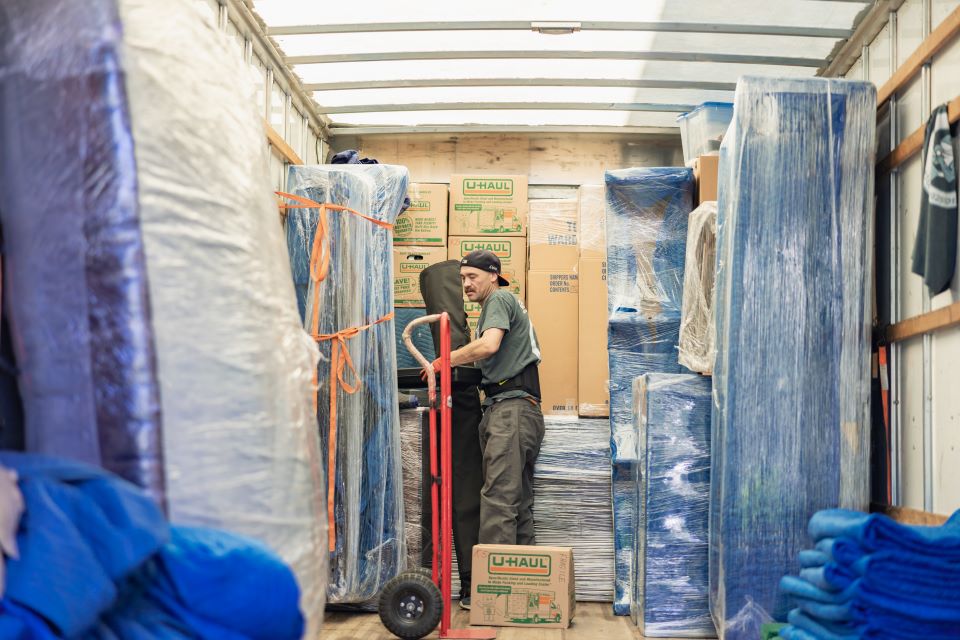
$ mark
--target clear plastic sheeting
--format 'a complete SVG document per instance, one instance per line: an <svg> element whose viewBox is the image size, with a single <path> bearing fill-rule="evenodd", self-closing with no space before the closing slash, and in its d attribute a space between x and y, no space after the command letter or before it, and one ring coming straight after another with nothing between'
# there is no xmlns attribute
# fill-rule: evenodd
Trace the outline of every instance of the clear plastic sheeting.
<svg viewBox="0 0 960 640"><path fill-rule="evenodd" d="M613 585L610 578L614 571L609 450L609 425L607 419L596 419L546 416L544 438L537 461L534 478L535 510L535 528L538 545L574 547L577 600L607 602L613 600Z"/></svg>
<svg viewBox="0 0 960 640"><path fill-rule="evenodd" d="M716 269L716 234L717 202L706 201L690 214L687 239L682 314L679 341L679 363L693 371L704 373L712 372L713 364L715 333L713 306Z"/></svg>
<svg viewBox="0 0 960 640"><path fill-rule="evenodd" d="M12 318L31 450L96 463L145 487L164 504L173 523L226 529L264 542L294 568L303 593L301 604L315 636L322 617L327 570L322 470L311 400L311 378L318 350L301 328L269 178L262 128L244 62L232 54L229 40L195 1L99 0L74 4L47 0L13 0L0 7L0 30L3 36L0 183L8 305Z"/></svg>
<svg viewBox="0 0 960 640"><path fill-rule="evenodd" d="M817 510L835 507L866 509L869 497L870 290L876 97L873 84L835 80L786 80L746 77L738 84L734 120L721 148L718 223L718 267L715 312L718 350L714 374L710 567L711 607L720 636L728 640L754 639L768 617L785 620L790 602L776 587L781 575L798 573L797 554L809 544L805 524Z"/></svg>
<svg viewBox="0 0 960 640"><path fill-rule="evenodd" d="M692 374L648 374L636 379L634 387L635 414L639 436L638 514L634 553L632 614L644 637L715 637L716 633L710 616L708 592L708 513L710 490L710 435L711 383L709 378Z"/></svg>
<svg viewBox="0 0 960 640"><path fill-rule="evenodd" d="M636 462L637 443L632 414L632 387L635 377L652 372L677 373L682 371L676 359L683 293L684 263L688 216L692 208L693 184L692 170L683 168L640 168L606 172L606 232L607 236L608 338L610 373L612 455L615 462Z"/></svg>
<svg viewBox="0 0 960 640"><path fill-rule="evenodd" d="M403 481L404 527L404 535L407 551L406 569L432 566L429 558L423 558L424 550L429 554L432 543L431 522L424 517L429 515L429 504L431 499L429 485L429 410L424 408L400 410L400 433ZM460 594L460 582L456 553L451 553L451 594Z"/></svg>
<svg viewBox="0 0 960 640"><path fill-rule="evenodd" d="M682 168L640 168L605 172L608 309L608 344L610 379L611 458L614 463L613 480L616 570L614 611L619 615L628 615L630 606L630 583L636 503L635 479L638 445L632 406L633 379L652 372L679 373L683 371L676 359L683 286L683 268L688 216L692 208L693 190L693 170Z"/></svg>
<svg viewBox="0 0 960 640"><path fill-rule="evenodd" d="M328 597L331 603L364 603L377 595L384 583L401 571L405 560L395 336L393 314L392 224L399 213L407 192L408 172L403 166L377 165L290 166L287 190L298 197L347 209L292 208L286 222L289 257L307 329L319 342L317 415L323 456L333 485L333 521L330 525L332 569ZM315 242L318 229L325 230L326 237Z"/></svg>
<svg viewBox="0 0 960 640"><path fill-rule="evenodd" d="M606 225L605 202L605 189L603 185L582 185L579 190L579 197L580 205L578 223L578 230L580 237L580 252L582 258L604 258L606 254L606 238L605 229Z"/></svg>

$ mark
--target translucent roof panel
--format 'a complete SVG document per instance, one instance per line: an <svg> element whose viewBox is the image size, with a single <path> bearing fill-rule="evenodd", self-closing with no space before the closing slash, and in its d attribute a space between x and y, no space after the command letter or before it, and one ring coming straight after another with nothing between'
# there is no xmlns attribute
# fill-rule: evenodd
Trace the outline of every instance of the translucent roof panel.
<svg viewBox="0 0 960 640"><path fill-rule="evenodd" d="M481 4L430 0L403 3L369 0L359 3L318 3L299 0L254 0L254 5L285 54L288 63L313 93L321 112L327 112L335 125L505 125L674 127L676 113L706 101L730 100L736 79L743 75L813 76L856 25L869 3L855 0L737 0L722 2L711 0L645 0L641 2L562 0L490 0Z"/></svg>

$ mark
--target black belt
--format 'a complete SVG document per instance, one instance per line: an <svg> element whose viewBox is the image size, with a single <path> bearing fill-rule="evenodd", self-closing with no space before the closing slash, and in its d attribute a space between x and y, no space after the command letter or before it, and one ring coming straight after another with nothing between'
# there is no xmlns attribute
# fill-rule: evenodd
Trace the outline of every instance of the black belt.
<svg viewBox="0 0 960 640"><path fill-rule="evenodd" d="M523 391L539 401L542 397L541 394L538 369L538 363L535 362L528 365L517 375L513 377L497 383L488 384L481 387L487 397L491 398L503 393L518 390Z"/></svg>

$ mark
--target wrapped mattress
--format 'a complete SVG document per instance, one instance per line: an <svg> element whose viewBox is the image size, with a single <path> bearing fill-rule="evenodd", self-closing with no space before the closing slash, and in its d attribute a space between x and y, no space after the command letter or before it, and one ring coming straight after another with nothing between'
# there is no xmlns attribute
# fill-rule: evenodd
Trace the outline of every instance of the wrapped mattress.
<svg viewBox="0 0 960 640"><path fill-rule="evenodd" d="M718 348L714 376L710 568L711 608L720 636L735 640L757 637L760 624L770 617L785 619L790 603L776 588L781 575L798 573L797 554L809 544L805 526L815 511L835 507L866 509L869 497L870 290L876 97L873 84L829 79L789 80L747 77L738 82L734 120L721 148L718 220L718 266L715 310Z"/></svg>
<svg viewBox="0 0 960 640"><path fill-rule="evenodd" d="M406 195L408 172L403 166L354 164L350 165L290 166L287 191L316 205L290 210L286 223L289 257L306 328L320 346L319 383L316 405L323 459L327 462L331 568L328 602L357 603L376 597L384 583L402 570L405 560L395 332L393 316L392 226Z"/></svg>
<svg viewBox="0 0 960 640"><path fill-rule="evenodd" d="M640 168L605 172L608 310L608 347L610 378L610 418L616 564L614 612L620 615L630 615L630 583L636 511L635 484L638 445L632 410L633 380L640 375L657 372L674 373L685 371L678 363L677 347L681 315L687 219L692 208L693 188L693 171L683 168Z"/></svg>
<svg viewBox="0 0 960 640"><path fill-rule="evenodd" d="M10 312L26 418L27 450L97 464L147 489L166 508L172 523L226 529L262 540L294 567L303 592L303 606L315 630L322 614L326 577L322 470L311 398L311 376L317 361L317 348L301 328L270 182L262 128L248 69L212 20L194 1L100 0L71 4L52 0L12 0L0 6L0 141L0 211L5 239L6 307Z"/></svg>
<svg viewBox="0 0 960 640"><path fill-rule="evenodd" d="M635 381L634 400L641 459L637 476L638 516L635 539L633 581L634 594L632 614L644 637L715 637L715 630L710 616L708 592L708 511L710 491L710 434L711 378L692 374L646 374Z"/></svg>

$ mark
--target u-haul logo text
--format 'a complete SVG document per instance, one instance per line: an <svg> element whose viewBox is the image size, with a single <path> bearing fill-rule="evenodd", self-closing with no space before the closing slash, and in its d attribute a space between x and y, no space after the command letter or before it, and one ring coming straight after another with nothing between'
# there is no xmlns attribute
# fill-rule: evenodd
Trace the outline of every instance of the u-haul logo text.
<svg viewBox="0 0 960 640"><path fill-rule="evenodd" d="M463 184L463 195L512 196L514 191L514 184L512 179L465 178Z"/></svg>
<svg viewBox="0 0 960 640"><path fill-rule="evenodd" d="M496 553L491 553L488 560L488 572L492 575L522 575L545 576L551 575L551 559L550 555L530 554Z"/></svg>
<svg viewBox="0 0 960 640"><path fill-rule="evenodd" d="M461 241L461 253L463 257L471 252L477 250L483 250L492 252L499 258L509 258L512 254L512 243L505 241L484 240L482 241Z"/></svg>
<svg viewBox="0 0 960 640"><path fill-rule="evenodd" d="M411 200L411 204L407 211L415 212L418 211L428 211L431 209L431 205L430 201L426 200Z"/></svg>

